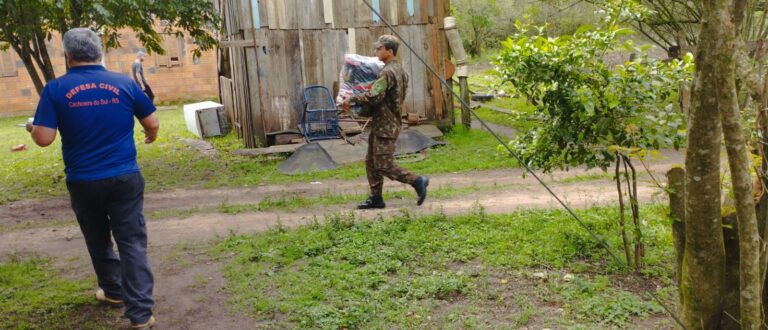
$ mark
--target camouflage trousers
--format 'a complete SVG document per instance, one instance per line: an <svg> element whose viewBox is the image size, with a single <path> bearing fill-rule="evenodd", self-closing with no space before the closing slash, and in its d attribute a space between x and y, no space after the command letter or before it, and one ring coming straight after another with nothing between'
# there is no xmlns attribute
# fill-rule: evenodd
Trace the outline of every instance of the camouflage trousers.
<svg viewBox="0 0 768 330"><path fill-rule="evenodd" d="M394 155L396 146L396 139L379 137L371 134L368 143L368 149L366 157L366 172L370 188L371 196L382 196L383 182L384 177L411 185L418 177L405 169L397 166L394 161L395 159Z"/></svg>

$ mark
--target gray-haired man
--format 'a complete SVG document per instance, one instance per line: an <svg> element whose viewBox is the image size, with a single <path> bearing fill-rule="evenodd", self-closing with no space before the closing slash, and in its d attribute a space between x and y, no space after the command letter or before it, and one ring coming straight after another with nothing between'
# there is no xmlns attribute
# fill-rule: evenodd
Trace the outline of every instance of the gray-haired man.
<svg viewBox="0 0 768 330"><path fill-rule="evenodd" d="M154 101L154 94L152 90L146 80L144 75L143 68L142 64L146 57L146 53L142 51L137 51L137 58L133 61L132 66L132 75L133 79L142 89L151 101Z"/></svg>
<svg viewBox="0 0 768 330"><path fill-rule="evenodd" d="M67 187L70 194L71 204L83 235L97 278L99 288L95 300L113 306L125 305L125 315L130 319L132 329L151 328L155 323L153 312L153 277L147 257L147 233L143 211L144 180L138 167L134 137L134 117L138 118L145 131L145 143L153 143L157 137L159 125L154 106L137 84L125 75L107 71L101 64L102 46L100 37L88 28L76 28L66 32L63 38L66 58L69 69L65 75L48 83L42 92L33 123L27 126L35 143L44 147L52 143L60 131ZM119 259L113 250L112 237L117 245Z"/></svg>

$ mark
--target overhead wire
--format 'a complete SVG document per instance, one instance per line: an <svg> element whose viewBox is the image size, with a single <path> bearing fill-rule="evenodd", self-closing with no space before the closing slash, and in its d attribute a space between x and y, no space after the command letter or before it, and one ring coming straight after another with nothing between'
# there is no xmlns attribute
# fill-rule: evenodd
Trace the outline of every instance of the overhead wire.
<svg viewBox="0 0 768 330"><path fill-rule="evenodd" d="M545 189L578 223L583 228L595 239L615 261L626 269L630 269L629 265L617 256L606 242L590 228L586 224L532 169L529 165L522 161L519 155L510 148L502 139L469 105L457 92L453 90L449 84L427 63L395 29L383 15L366 0L361 0L365 5L371 9L395 36L399 39L401 44L405 45L409 50L428 70L433 75L454 95L460 102L464 108L469 109L470 113L476 118L483 128L490 132L493 136L517 161L524 169L542 185ZM677 315L661 300L659 296L648 289L647 293L684 329L687 329ZM645 279L635 272L630 273L641 282L645 282Z"/></svg>

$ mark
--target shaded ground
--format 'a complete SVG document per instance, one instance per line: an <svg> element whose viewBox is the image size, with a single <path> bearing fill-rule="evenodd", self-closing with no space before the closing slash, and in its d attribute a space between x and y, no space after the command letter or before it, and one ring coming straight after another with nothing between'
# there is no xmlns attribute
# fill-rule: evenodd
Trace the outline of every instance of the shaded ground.
<svg viewBox="0 0 768 330"><path fill-rule="evenodd" d="M256 204L263 199L286 193L298 193L303 196L318 197L330 194L364 194L367 189L363 178L352 181L311 182L288 185L270 185L238 189L186 190L147 194L145 204L146 213L161 212L170 215L161 219L147 219L150 238L150 256L155 274L156 313L164 329L230 329L259 327L252 319L230 308L220 269L225 260L213 260L203 252L207 242L236 233L262 232L277 225L293 227L319 220L330 212L349 212L355 204L320 206L294 211L251 212L239 214L225 214L214 212L218 205ZM84 277L92 274L84 243L66 198L19 201L0 206L0 262L15 253L58 257L57 262L78 265L72 277ZM355 211L360 217L371 218L405 210L414 214L443 212L449 215L462 214L481 205L488 214L509 213L520 208L550 208L559 205L530 175L523 177L521 170L495 170L465 173L438 175L431 177L430 188L449 187L476 187L478 192L444 199L428 198L423 206L417 207L413 198L387 200L388 208L381 211ZM545 180L566 203L575 208L611 203L617 199L614 182L601 176L599 171L574 170L544 176ZM657 178L664 178L663 173L673 165L682 164L682 154L669 151L654 161L651 168ZM638 187L641 202L661 198L658 190L645 175L644 183ZM386 190L411 190L404 185L387 181ZM115 310L115 318L108 322L115 326L125 326L127 322L119 319L119 312ZM188 209L212 207L212 211L189 214Z"/></svg>

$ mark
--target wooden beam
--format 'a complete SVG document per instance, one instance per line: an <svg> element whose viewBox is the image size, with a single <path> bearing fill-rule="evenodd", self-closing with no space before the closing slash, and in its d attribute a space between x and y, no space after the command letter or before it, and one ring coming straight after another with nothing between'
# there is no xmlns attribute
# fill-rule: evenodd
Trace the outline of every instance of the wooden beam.
<svg viewBox="0 0 768 330"><path fill-rule="evenodd" d="M238 155L245 156L257 156L273 154L278 153L291 153L300 147L304 145L304 142L299 144L278 145L265 148L260 148L244 149L234 150L233 153Z"/></svg>
<svg viewBox="0 0 768 330"><path fill-rule="evenodd" d="M258 47L258 45L255 40L223 40L219 42L219 48L237 48L254 47Z"/></svg>

